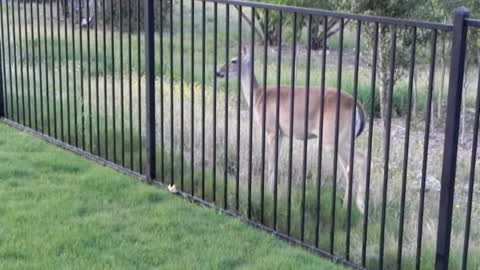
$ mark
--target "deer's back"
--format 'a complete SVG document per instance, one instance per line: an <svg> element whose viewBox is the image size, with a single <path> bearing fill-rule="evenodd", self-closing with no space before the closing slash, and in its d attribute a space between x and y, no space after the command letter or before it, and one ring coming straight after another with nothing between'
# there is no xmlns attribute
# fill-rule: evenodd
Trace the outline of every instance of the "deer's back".
<svg viewBox="0 0 480 270"><path fill-rule="evenodd" d="M279 102L279 126L282 133L287 136L290 136L290 126L292 99L292 93L294 93L293 101L293 128L292 133L295 138L300 139L305 139L305 116L308 115L308 120L307 137L314 137L318 135L321 112L322 96L322 92L320 88L310 88L308 98L308 111L306 115L307 95L307 89L303 87L298 87L293 90L289 87L284 86L279 89L272 87L267 88L264 95L263 88L257 89L259 94L255 102L257 118L263 120L263 106L266 105L266 112L267 132L275 132L277 98ZM323 97L324 101L323 106L323 131L324 135L327 139L335 129L336 111L338 100L339 102L339 128L341 131L351 129L352 111L355 105L353 97L347 93L341 92L339 96L336 89L325 89Z"/></svg>

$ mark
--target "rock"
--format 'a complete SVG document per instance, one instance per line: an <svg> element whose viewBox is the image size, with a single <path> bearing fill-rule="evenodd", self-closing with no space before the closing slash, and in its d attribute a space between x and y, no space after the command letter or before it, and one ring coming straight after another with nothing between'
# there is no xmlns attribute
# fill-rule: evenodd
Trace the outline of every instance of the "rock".
<svg viewBox="0 0 480 270"><path fill-rule="evenodd" d="M434 191L439 192L441 188L441 184L439 180L437 180L434 176L428 175L425 178L425 190L426 192L430 191ZM412 184L412 187L415 189L420 190L421 188L422 179L422 175L420 172L416 177Z"/></svg>

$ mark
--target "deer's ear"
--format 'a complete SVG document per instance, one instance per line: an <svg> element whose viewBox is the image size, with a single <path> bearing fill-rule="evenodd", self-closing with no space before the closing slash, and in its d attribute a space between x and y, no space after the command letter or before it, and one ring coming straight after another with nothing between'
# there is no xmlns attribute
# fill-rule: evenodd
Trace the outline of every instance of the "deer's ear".
<svg viewBox="0 0 480 270"><path fill-rule="evenodd" d="M247 55L248 53L248 46L247 45L243 45L242 48L242 52L241 50L242 55Z"/></svg>

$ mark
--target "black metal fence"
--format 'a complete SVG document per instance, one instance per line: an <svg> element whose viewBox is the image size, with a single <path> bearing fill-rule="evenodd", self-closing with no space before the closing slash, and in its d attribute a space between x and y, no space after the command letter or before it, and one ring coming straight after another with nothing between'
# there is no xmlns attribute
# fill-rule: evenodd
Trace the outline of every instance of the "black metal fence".
<svg viewBox="0 0 480 270"><path fill-rule="evenodd" d="M39 135L56 144L154 184L167 184L170 191L215 208L315 252L355 268L475 269L479 268L480 227L470 225L480 222L480 190L475 185L478 130L480 111L480 75L475 47L480 21L470 19L466 9L454 10L453 25L230 0L152 1L42 1L5 1L0 4L1 27L0 117L3 122ZM442 102L443 88L448 84L448 102ZM473 74L479 74L472 91L468 91Z"/></svg>

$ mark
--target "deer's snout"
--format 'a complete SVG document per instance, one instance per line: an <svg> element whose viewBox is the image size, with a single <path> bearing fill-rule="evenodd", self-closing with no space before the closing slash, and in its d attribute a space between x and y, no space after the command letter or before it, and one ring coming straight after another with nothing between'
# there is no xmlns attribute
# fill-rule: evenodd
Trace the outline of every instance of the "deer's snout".
<svg viewBox="0 0 480 270"><path fill-rule="evenodd" d="M224 77L224 72L222 71L217 71L216 74L217 77L222 78Z"/></svg>

